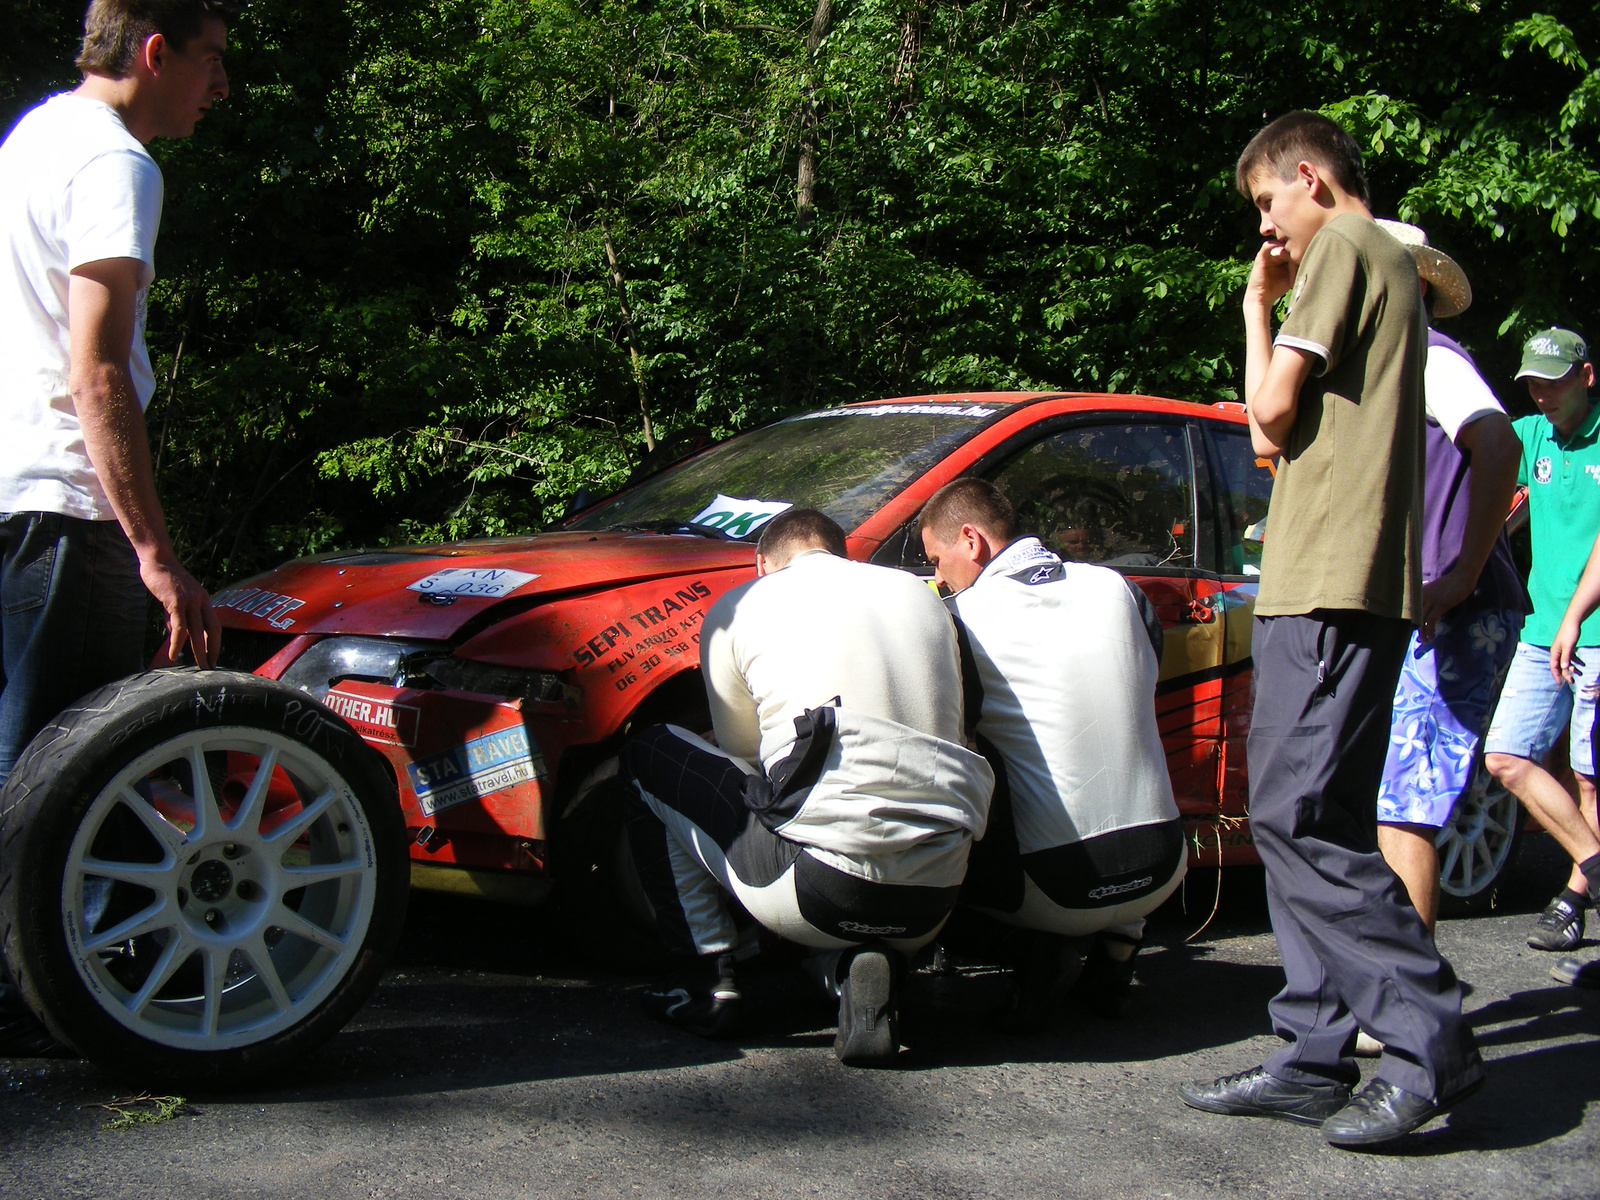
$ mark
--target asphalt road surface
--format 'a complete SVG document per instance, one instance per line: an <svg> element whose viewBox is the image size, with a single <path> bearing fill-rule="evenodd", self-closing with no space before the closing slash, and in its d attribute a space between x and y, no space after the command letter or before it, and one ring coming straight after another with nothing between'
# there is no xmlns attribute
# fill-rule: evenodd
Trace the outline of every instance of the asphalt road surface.
<svg viewBox="0 0 1600 1200"><path fill-rule="evenodd" d="M1254 1066L1274 1043L1263 1007L1281 980L1256 871L1224 872L1218 917L1187 943L1212 908L1215 873L1196 873L1184 907L1169 906L1154 925L1129 1016L1112 1022L1065 1009L1047 1034L1023 1041L988 1030L985 1015L1004 991L1005 976L970 959L912 979L909 1003L915 1018L899 1070L861 1071L839 1067L831 1054L832 1014L786 966L747 977L753 1026L737 1044L709 1043L649 1021L636 1004L645 973L596 967L573 952L570 919L444 898L416 897L400 961L364 1012L315 1057L271 1088L191 1099L173 1119L111 1131L103 1104L129 1094L130 1084L74 1060L0 1060L0 1197L779 1197L1596 1197L1600 1188L1600 995L1549 980L1551 958L1523 946L1528 923L1560 883L1563 865L1545 838L1531 838L1494 914L1444 923L1439 941L1473 991L1468 1004L1490 1068L1489 1086L1470 1104L1385 1153L1356 1154L1327 1147L1314 1129L1277 1122L1209 1116L1182 1107L1174 1085Z"/></svg>

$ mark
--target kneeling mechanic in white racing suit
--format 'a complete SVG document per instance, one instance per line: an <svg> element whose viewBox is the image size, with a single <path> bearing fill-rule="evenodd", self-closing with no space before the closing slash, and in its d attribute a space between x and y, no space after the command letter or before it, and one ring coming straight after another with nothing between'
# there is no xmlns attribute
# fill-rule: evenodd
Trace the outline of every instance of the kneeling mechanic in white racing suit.
<svg viewBox="0 0 1600 1200"><path fill-rule="evenodd" d="M698 956L676 981L644 994L653 1014L710 1037L735 1032L741 1004L732 955L737 934L722 889L771 932L817 950L843 952L830 975L839 981L840 1025L834 1049L843 1062L862 1065L890 1060L898 1052L896 990L902 956L933 939L956 902L971 841L983 831L994 776L984 758L962 745L962 705L955 626L930 588L907 573L846 560L843 531L820 511L790 509L768 523L758 544L758 579L729 592L707 613L702 660L717 746L670 724L644 730L623 751L623 768L633 785L630 845L663 934L676 949Z"/></svg>
<svg viewBox="0 0 1600 1200"><path fill-rule="evenodd" d="M1029 933L1015 938L1011 1027L1021 1032L1042 1025L1050 1008L1073 986L1094 1011L1119 1016L1126 1004L1145 917L1173 893L1186 871L1186 849L1156 720L1154 700L1163 634L1152 604L1137 587L1109 568L1063 561L1033 537L1015 538L1015 510L988 481L966 477L935 492L918 519L924 548L939 580L956 593L948 602L961 627L967 720L995 768L996 785L987 831L973 849L961 901Z"/></svg>

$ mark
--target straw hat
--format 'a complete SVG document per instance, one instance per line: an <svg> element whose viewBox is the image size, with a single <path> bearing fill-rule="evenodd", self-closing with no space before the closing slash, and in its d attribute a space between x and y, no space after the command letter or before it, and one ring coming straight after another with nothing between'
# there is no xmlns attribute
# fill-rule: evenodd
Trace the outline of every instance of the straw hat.
<svg viewBox="0 0 1600 1200"><path fill-rule="evenodd" d="M1469 307L1472 299L1472 289L1464 271L1450 256L1430 246L1425 232L1417 226L1393 220L1379 219L1376 223L1411 252L1421 277L1435 293L1432 314L1436 319L1457 315Z"/></svg>

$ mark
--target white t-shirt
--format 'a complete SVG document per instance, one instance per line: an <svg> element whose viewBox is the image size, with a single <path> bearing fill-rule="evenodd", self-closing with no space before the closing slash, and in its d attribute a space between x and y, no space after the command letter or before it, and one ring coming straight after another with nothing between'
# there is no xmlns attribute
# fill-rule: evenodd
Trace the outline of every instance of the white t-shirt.
<svg viewBox="0 0 1600 1200"><path fill-rule="evenodd" d="M1502 405L1469 362L1460 355L1442 346L1430 346L1427 353L1424 382L1426 414L1437 422L1452 442L1456 441L1460 430L1477 418L1490 413L1505 413Z"/></svg>
<svg viewBox="0 0 1600 1200"><path fill-rule="evenodd" d="M67 304L70 271L83 264L110 258L133 258L143 263L129 368L141 407L148 405L156 387L143 337L148 289L154 274L154 247L161 215L164 186L158 166L112 108L96 100L64 93L27 112L0 146L0 415L0 512L44 511L93 520L113 519L113 512L89 460L69 386L70 356Z"/></svg>

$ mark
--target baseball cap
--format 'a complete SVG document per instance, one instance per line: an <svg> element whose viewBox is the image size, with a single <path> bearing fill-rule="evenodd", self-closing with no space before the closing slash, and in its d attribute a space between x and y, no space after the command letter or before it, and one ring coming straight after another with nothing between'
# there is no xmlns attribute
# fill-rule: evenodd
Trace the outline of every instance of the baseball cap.
<svg viewBox="0 0 1600 1200"><path fill-rule="evenodd" d="M1551 327L1530 337L1524 345L1521 365L1515 377L1519 380L1530 377L1551 380L1562 378L1577 364L1588 361L1588 348L1584 339L1574 332L1556 327Z"/></svg>

